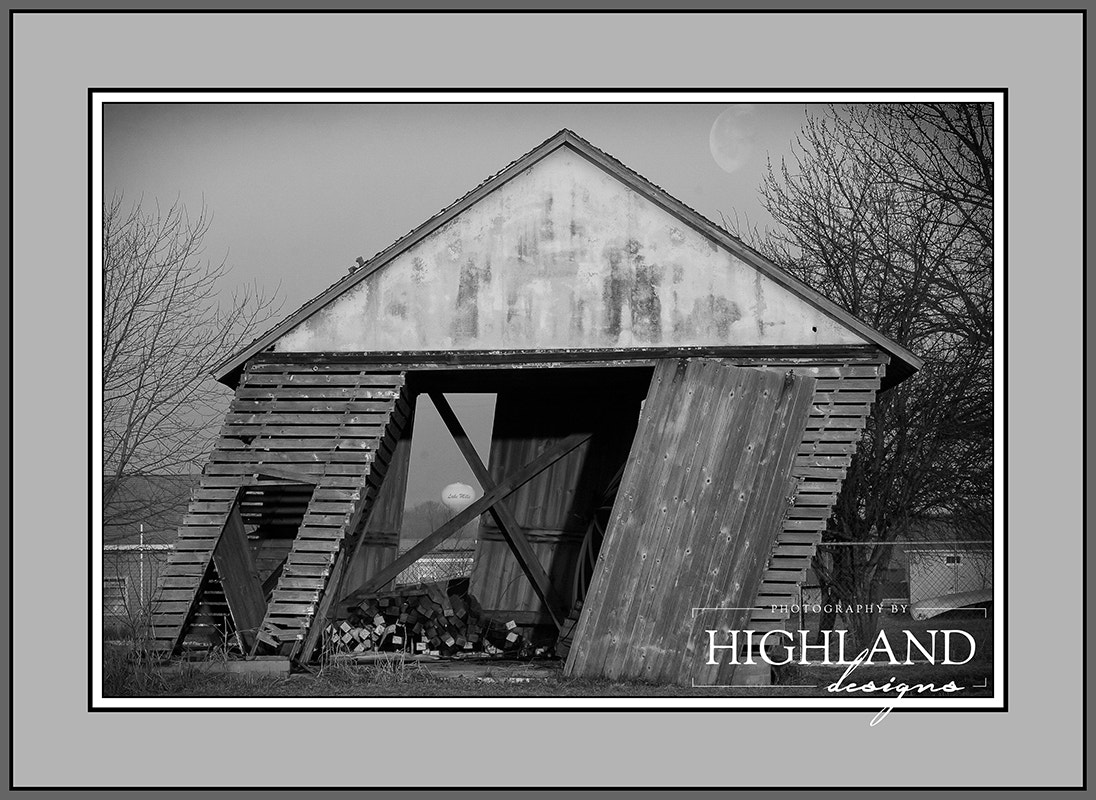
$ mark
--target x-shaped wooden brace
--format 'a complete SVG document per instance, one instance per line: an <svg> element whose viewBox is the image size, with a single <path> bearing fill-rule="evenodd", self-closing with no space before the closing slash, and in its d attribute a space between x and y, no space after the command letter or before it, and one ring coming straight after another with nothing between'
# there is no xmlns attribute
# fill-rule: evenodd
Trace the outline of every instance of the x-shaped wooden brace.
<svg viewBox="0 0 1096 800"><path fill-rule="evenodd" d="M489 511L511 549L521 568L532 584L538 596L547 608L557 627L561 629L567 615L567 609L555 590L520 525L507 505L500 500L490 507ZM444 395L440 392L430 392L430 397L462 453L485 494L497 487L460 422Z"/></svg>
<svg viewBox="0 0 1096 800"><path fill-rule="evenodd" d="M491 512L524 572L559 628L566 620L566 610L511 512L499 502L590 439L593 433L580 433L569 436L497 484L491 478L451 408L441 393L430 393L431 398L480 483L485 494L378 573L357 591L340 601L340 605L354 602L358 598L374 593L389 583L409 566L459 531L467 524L485 512Z"/></svg>

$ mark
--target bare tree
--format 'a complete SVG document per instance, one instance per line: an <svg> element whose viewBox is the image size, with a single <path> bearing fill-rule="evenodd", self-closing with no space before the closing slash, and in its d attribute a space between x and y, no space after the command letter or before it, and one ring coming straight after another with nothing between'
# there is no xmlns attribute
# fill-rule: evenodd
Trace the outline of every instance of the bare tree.
<svg viewBox="0 0 1096 800"><path fill-rule="evenodd" d="M159 490L127 495L124 502L118 493L126 479L191 473L209 451L215 431L212 423L223 411L227 396L208 374L219 361L250 338L275 312L270 298L251 286L224 297L220 293L228 270L224 260L214 262L204 258L203 243L211 220L204 206L193 219L181 205L146 211L138 203L126 210L121 196L116 196L103 208L103 440L104 506L107 525L138 521L161 513L172 492Z"/></svg>
<svg viewBox="0 0 1096 800"><path fill-rule="evenodd" d="M402 538L408 541L415 541L427 536L439 528L455 514L449 508L439 501L433 500L426 500L406 509L403 518Z"/></svg>
<svg viewBox="0 0 1096 800"><path fill-rule="evenodd" d="M822 548L814 563L826 600L865 605L878 602L881 583L895 542L910 536L920 518L947 519L974 539L992 536L992 355L993 191L992 106L908 104L831 108L822 116L809 117L793 149L792 163L771 164L760 191L765 206L779 226L774 230L737 230L750 244L881 332L925 358L924 370L879 397L844 483L824 541L870 544ZM879 619L870 615L845 615L854 641L863 642L875 634ZM833 619L822 618L822 627L832 627Z"/></svg>

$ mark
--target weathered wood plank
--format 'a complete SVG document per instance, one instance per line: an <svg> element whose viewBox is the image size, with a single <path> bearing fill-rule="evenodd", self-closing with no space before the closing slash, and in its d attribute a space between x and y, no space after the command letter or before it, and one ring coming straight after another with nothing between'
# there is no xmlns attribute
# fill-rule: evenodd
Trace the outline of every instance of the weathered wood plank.
<svg viewBox="0 0 1096 800"><path fill-rule="evenodd" d="M822 479L831 478L835 480L840 480L844 478L845 472L845 467L841 466L836 466L832 467L826 466L817 467L797 465L793 469L793 475L797 477L811 479Z"/></svg>
<svg viewBox="0 0 1096 800"><path fill-rule="evenodd" d="M831 506L836 502L838 495L836 492L827 494L817 493L805 493L801 491L797 494L794 504L796 508L802 508L818 506Z"/></svg>
<svg viewBox="0 0 1096 800"><path fill-rule="evenodd" d="M270 413L254 414L229 412L225 418L225 426L230 429L234 427L261 425L265 426L274 425L329 425L367 427L383 427L386 423L385 415L368 413L317 413L313 414L293 413Z"/></svg>
<svg viewBox="0 0 1096 800"><path fill-rule="evenodd" d="M313 401L342 400L349 402L378 401L395 401L399 394L399 389L372 389L349 387L322 387L241 388L235 396L242 401L250 400L265 401L288 400L308 400Z"/></svg>
<svg viewBox="0 0 1096 800"><path fill-rule="evenodd" d="M795 461L795 466L797 469L826 468L847 468L851 463L851 456L845 455L797 455Z"/></svg>
<svg viewBox="0 0 1096 800"><path fill-rule="evenodd" d="M281 597L276 593L268 609L268 613L272 616L280 615L293 616L311 616L315 611L315 602L308 601L302 602L283 602Z"/></svg>
<svg viewBox="0 0 1096 800"><path fill-rule="evenodd" d="M255 465L274 464L311 464L322 465L332 463L371 463L376 458L373 450L365 451L346 449L319 452L309 451L227 451L215 450L210 455L210 464L251 464Z"/></svg>
<svg viewBox="0 0 1096 800"><path fill-rule="evenodd" d="M204 477L226 477L233 476L246 477L265 476L284 479L297 483L316 483L315 478L324 471L324 465L299 465L291 469L287 469L275 464L266 465L237 463L227 463L207 462L203 471Z"/></svg>
<svg viewBox="0 0 1096 800"><path fill-rule="evenodd" d="M297 557L304 553L328 553L337 551L342 540L341 529L335 528L331 538L321 539L308 539L298 538L294 543L294 547L288 563L295 565L303 562Z"/></svg>
<svg viewBox="0 0 1096 800"><path fill-rule="evenodd" d="M249 388L268 386L330 387L335 386L356 388L361 387L390 387L398 389L403 386L404 380L399 373L329 372L320 373L306 372L283 373L275 371L269 372L258 371L245 376L245 385Z"/></svg>
<svg viewBox="0 0 1096 800"><path fill-rule="evenodd" d="M356 450L370 450L379 442L383 435L383 429L374 437L336 438L314 438L294 437L278 438L262 436L246 441L242 439L225 439L217 444L216 451L240 452L244 451L258 453L270 451L297 450L320 453L327 451Z"/></svg>
<svg viewBox="0 0 1096 800"><path fill-rule="evenodd" d="M786 519L827 519L832 512L832 508L827 505L820 505L814 506L802 505L797 501L792 509L789 509L786 515Z"/></svg>
<svg viewBox="0 0 1096 800"><path fill-rule="evenodd" d="M278 588L312 590L322 590L326 581L324 577L317 576L297 577L298 576L289 577L283 576L278 583Z"/></svg>
<svg viewBox="0 0 1096 800"><path fill-rule="evenodd" d="M786 531L820 531L825 529L826 525L826 519L795 519L785 518L781 524L782 529Z"/></svg>
<svg viewBox="0 0 1096 800"><path fill-rule="evenodd" d="M797 587L806 579L806 570L790 570L771 568L765 571L762 576L762 585L770 585L789 584Z"/></svg>
<svg viewBox="0 0 1096 800"><path fill-rule="evenodd" d="M266 399L244 399L234 400L231 405L231 412L241 414L274 413L365 413L385 413L391 408L391 399L348 401L341 399L319 400L314 399L310 400L306 399L285 400L273 397Z"/></svg>
<svg viewBox="0 0 1096 800"><path fill-rule="evenodd" d="M815 391L820 393L838 391L844 392L869 390L878 391L881 383L878 378L873 379L857 378L835 377L831 378L818 378Z"/></svg>

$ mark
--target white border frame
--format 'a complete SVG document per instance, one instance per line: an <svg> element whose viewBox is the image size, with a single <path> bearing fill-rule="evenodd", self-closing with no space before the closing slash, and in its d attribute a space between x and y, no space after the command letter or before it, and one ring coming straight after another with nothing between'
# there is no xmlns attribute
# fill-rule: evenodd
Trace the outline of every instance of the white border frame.
<svg viewBox="0 0 1096 800"><path fill-rule="evenodd" d="M102 106L106 103L391 103L431 104L436 103L589 103L843 103L961 101L994 103L994 440L994 696L986 698L932 698L908 697L898 701L878 697L662 698L483 697L319 698L103 698L102 693L102 484L101 475L91 481L91 704L93 709L359 709L600 710L651 709L702 710L725 709L877 709L889 705L901 709L982 710L1004 708L1005 680L1004 658L1006 649L1004 577L1005 517L1004 453L1004 366L1008 351L1004 327L1005 291L1004 239L1006 234L1004 211L1006 106L1003 92L747 92L537 92L125 92L93 91L91 98L91 303L92 329L91 376L102 375L102 227ZM92 378L91 465L102 464L102 385Z"/></svg>

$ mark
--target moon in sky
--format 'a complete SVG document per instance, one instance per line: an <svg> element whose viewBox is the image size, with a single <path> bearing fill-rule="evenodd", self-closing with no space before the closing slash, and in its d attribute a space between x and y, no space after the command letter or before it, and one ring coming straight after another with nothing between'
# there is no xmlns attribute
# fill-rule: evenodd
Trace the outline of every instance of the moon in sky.
<svg viewBox="0 0 1096 800"><path fill-rule="evenodd" d="M752 155L754 140L754 128L756 113L751 105L735 105L727 108L715 120L710 131L709 142L712 156L721 169L728 173L733 173L745 165Z"/></svg>

